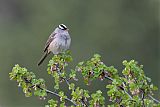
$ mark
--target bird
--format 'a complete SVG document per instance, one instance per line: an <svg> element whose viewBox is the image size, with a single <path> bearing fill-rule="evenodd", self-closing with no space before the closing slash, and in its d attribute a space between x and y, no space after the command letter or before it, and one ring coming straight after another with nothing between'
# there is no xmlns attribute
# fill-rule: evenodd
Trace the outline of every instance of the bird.
<svg viewBox="0 0 160 107"><path fill-rule="evenodd" d="M62 24L59 24L61 25L57 25L59 26L55 28L55 29L51 34L48 39L46 43L43 52L44 50L44 54L39 61L37 65L40 66L45 59L51 52L55 55L56 55L65 51L69 49L71 42L71 38L69 32L68 32L69 30L66 25Z"/></svg>

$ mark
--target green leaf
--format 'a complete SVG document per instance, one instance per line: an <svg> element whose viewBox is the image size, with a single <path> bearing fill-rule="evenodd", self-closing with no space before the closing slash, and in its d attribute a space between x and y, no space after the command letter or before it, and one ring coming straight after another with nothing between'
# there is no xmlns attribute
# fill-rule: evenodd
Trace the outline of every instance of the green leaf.
<svg viewBox="0 0 160 107"><path fill-rule="evenodd" d="M75 88L75 84L73 83L72 82L69 86L69 90L74 90Z"/></svg>

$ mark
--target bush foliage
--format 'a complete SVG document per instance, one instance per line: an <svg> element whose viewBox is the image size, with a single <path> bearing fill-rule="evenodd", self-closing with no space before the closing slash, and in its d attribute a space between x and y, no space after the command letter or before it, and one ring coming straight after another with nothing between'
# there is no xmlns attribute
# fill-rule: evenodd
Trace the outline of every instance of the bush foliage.
<svg viewBox="0 0 160 107"><path fill-rule="evenodd" d="M14 66L12 70L9 74L10 80L14 80L18 83L18 87L21 87L26 97L30 97L33 95L38 96L42 99L45 99L48 94L52 94L60 99L56 99L54 98L48 100L48 104L44 107L63 107L68 106L75 107L73 106L82 107L107 107L105 106L112 107L160 107L160 101L153 97L153 91L157 91L157 87L151 83L151 79L144 74L143 67L142 65L138 65L138 62L133 60L129 61L124 60L123 62L124 68L121 75L119 74L117 69L112 66L106 66L101 60L101 55L96 54L89 60L78 63L74 69L70 69L68 75L66 72L66 68L72 60L71 56L70 51L57 55L54 55L52 59L49 62L47 70L49 75L53 77L55 83L53 91L47 89L44 79L38 79L34 73L27 70L27 69L20 66L18 64ZM76 76L77 72L81 72L84 79L85 84L87 85L91 84L94 79L99 79L103 82L104 78L108 80L108 83L106 83L106 92L102 92L101 90L97 90L96 92L92 93L88 90L76 86L74 82L70 82L70 80L78 81ZM65 82L68 86L68 90L70 94L68 97L60 87L61 82ZM107 93L109 97L101 95L103 93ZM111 102L109 105L105 103L107 100ZM84 81L79 81L82 82Z"/></svg>

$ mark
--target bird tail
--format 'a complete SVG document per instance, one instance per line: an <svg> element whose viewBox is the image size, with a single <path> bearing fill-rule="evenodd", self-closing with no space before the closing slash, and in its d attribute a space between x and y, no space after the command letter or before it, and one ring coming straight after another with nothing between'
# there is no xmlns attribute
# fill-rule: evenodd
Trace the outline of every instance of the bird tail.
<svg viewBox="0 0 160 107"><path fill-rule="evenodd" d="M39 65L37 66L41 65L44 60L48 55L50 53L46 52L45 53L41 58L37 65Z"/></svg>

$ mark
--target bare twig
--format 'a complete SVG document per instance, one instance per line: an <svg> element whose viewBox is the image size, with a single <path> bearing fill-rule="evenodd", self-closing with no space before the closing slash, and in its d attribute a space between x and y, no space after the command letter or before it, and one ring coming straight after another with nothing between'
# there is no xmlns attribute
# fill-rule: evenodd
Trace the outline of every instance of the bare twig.
<svg viewBox="0 0 160 107"><path fill-rule="evenodd" d="M153 96L149 95L148 95L151 99L157 103L160 103L160 101L154 98Z"/></svg>
<svg viewBox="0 0 160 107"><path fill-rule="evenodd" d="M54 95L60 97L59 94L56 93L52 91L45 89L44 89L46 92ZM72 103L76 106L78 105L70 99L68 98L63 98L66 100Z"/></svg>

